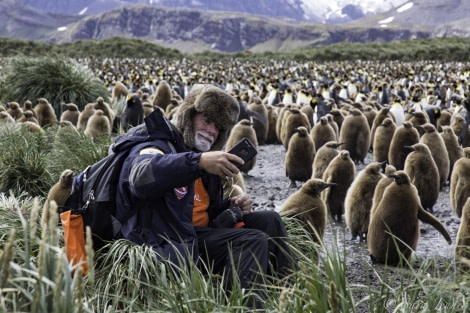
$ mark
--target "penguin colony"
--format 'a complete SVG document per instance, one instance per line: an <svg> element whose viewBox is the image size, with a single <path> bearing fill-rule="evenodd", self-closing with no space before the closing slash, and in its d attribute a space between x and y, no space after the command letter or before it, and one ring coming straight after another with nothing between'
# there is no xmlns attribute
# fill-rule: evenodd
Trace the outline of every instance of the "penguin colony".
<svg viewBox="0 0 470 313"><path fill-rule="evenodd" d="M386 252L377 248L378 242L391 239L384 235L383 226L375 222L372 231L372 220L388 208L381 199L392 193L391 187L408 186L410 200L420 219L431 224L445 235L445 231L432 217L433 208L441 188L449 186L452 207L464 226L467 216L464 212L468 196L460 187L467 179L469 171L464 164L469 157L464 151L470 144L467 108L470 104L468 80L470 73L466 68L456 72L453 64L420 63L350 64L340 62L329 64L287 62L282 64L271 61L243 63L238 60L229 72L229 63L203 64L185 59L177 64L156 59L151 62L129 59L116 61L112 59L100 60L86 60L86 64L109 89L109 104L101 96L92 103L51 104L46 98L17 101L11 99L0 107L0 123L35 131L42 131L61 122L66 122L93 139L119 134L142 121L144 116L159 108L170 120L194 83L211 83L227 91L239 102L241 111L239 122L247 130L241 136L235 126L230 135L234 137L246 136L258 146L275 144L283 146L286 153L285 172L288 179L301 184L294 193L304 193L310 196L284 198L281 206L286 215L292 203L301 203L294 209L298 216L309 216L312 206L301 199L314 198L323 219L324 213L340 224L343 213L352 236L360 236L368 242L370 253L375 261L396 263L397 259L389 244ZM369 165L379 170L371 180L367 194L354 206L355 197L365 194L359 183L362 175L353 167ZM318 234L324 235L324 222L305 217L304 222ZM296 143L305 131L309 136L308 144L302 144L305 151L293 153ZM403 239L413 250L417 248L417 236L413 229ZM226 183L232 194L240 191L243 181ZM423 153L428 161L424 170L419 165L417 153ZM353 223L357 206L364 217L360 223ZM246 175L256 164L256 159L241 171ZM348 170L338 170L340 159L348 164ZM62 115L57 117L53 111L63 104ZM367 164L366 156L372 152L374 162ZM295 167L304 169L301 176L294 172ZM385 252L393 256L389 261L383 257ZM410 218L410 224L417 228L415 219ZM409 251L402 250L403 256L409 257ZM423 176L432 181L422 183ZM394 202L403 201L399 194ZM393 209L400 207L392 202ZM136 102L138 107L130 109Z"/></svg>

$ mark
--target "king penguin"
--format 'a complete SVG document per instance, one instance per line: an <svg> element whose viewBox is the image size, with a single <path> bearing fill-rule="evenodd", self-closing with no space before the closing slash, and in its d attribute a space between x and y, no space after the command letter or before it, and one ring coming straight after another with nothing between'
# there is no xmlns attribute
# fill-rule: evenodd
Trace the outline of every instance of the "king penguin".
<svg viewBox="0 0 470 313"><path fill-rule="evenodd" d="M373 139L373 147L374 147L372 152L374 161L379 162L388 161L388 156L391 142L394 134L396 130L396 126L391 118L388 117L383 120L381 124L377 125Z"/></svg>
<svg viewBox="0 0 470 313"><path fill-rule="evenodd" d="M364 160L367 155L369 149L371 137L370 136L370 130L369 125L366 118L359 109L352 109L349 114L345 118L341 128L339 139L340 142L344 142L344 147L341 148L349 151L351 158L356 164L360 163L360 162L364 164Z"/></svg>
<svg viewBox="0 0 470 313"><path fill-rule="evenodd" d="M404 167L404 171L408 174L412 184L416 186L421 201L421 205L430 212L433 212L433 207L437 200L439 193L440 186L438 169L430 151L427 145L422 143L418 143L405 148L411 151L406 158Z"/></svg>
<svg viewBox="0 0 470 313"><path fill-rule="evenodd" d="M308 132L307 128L301 126L296 128L296 132L290 139L288 148L286 153L285 162L286 175L291 181L291 187L296 187L296 181L304 182L311 178L313 161L316 153L314 143Z"/></svg>
<svg viewBox="0 0 470 313"><path fill-rule="evenodd" d="M403 122L402 126L398 127L394 133L390 145L388 156L388 160L389 164L393 165L398 170L403 170L406 158L409 152L411 152L404 148L407 146L411 146L419 142L420 138L419 134L416 128L409 122Z"/></svg>
<svg viewBox="0 0 470 313"><path fill-rule="evenodd" d="M347 192L345 200L345 211L346 223L352 235L352 240L355 240L359 236L361 241L366 240L372 203L375 189L378 183L385 175L381 172L385 165L384 163L376 162L372 162L365 167L355 178Z"/></svg>
<svg viewBox="0 0 470 313"><path fill-rule="evenodd" d="M326 143L319 149L318 149L314 159L312 173L312 178L322 179L325 170L333 159L339 154L338 148L344 143L339 143L336 141L331 141Z"/></svg>
<svg viewBox="0 0 470 313"><path fill-rule="evenodd" d="M434 125L430 123L427 123L421 126L423 128L424 132L419 142L426 144L430 150L439 172L440 190L445 186L448 180L450 168L450 162L445 143L443 138L437 131Z"/></svg>
<svg viewBox="0 0 470 313"><path fill-rule="evenodd" d="M395 179L389 186L385 188L383 196L371 218L368 230L368 238L367 242L369 254L373 262L382 263L389 265L399 265L403 256L406 260L411 256L412 250L416 250L420 233L419 220L431 225L439 231L451 245L451 238L443 224L432 215L424 210L420 203L420 199L416 187L412 184L408 175L405 171L398 171L390 176Z"/></svg>
<svg viewBox="0 0 470 313"><path fill-rule="evenodd" d="M470 198L470 146L463 149L464 156L455 162L454 169L451 176L450 183L450 192L449 190L450 202L452 207L456 213L456 215L460 218L462 214L462 209L469 196Z"/></svg>
<svg viewBox="0 0 470 313"><path fill-rule="evenodd" d="M350 159L349 151L343 149L330 163L324 172L322 180L327 183L332 183L336 184L322 192L322 198L326 205L331 217L337 222L341 222L345 210L344 208L344 204L347 192L353 181L356 175L356 170L354 162Z"/></svg>
<svg viewBox="0 0 470 313"><path fill-rule="evenodd" d="M297 191L287 198L280 208L279 215L284 216L293 217L299 219L310 232L312 236L313 241L321 244L327 223L327 210L324 202L321 198L321 193L324 189L332 186L332 184L328 184L319 179L310 179Z"/></svg>

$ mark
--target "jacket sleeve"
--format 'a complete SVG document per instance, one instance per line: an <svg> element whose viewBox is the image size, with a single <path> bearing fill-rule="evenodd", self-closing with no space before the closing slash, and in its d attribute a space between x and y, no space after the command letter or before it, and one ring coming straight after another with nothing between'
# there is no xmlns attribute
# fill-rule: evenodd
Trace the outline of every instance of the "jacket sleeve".
<svg viewBox="0 0 470 313"><path fill-rule="evenodd" d="M152 154L142 153L143 148L132 151L129 157L130 166L129 177L129 188L132 194L138 198L145 200L149 200L156 199L164 195L166 192L175 188L184 187L193 183L195 179L201 176L202 170L198 167L198 163L201 153L189 152L175 153L177 154L169 153L164 154L162 150L154 149L158 152Z"/></svg>

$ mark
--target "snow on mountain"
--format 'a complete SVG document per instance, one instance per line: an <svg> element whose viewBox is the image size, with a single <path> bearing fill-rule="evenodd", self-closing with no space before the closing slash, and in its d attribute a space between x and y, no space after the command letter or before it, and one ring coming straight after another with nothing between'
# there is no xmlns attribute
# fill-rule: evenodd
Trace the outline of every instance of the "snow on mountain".
<svg viewBox="0 0 470 313"><path fill-rule="evenodd" d="M409 1L407 0L332 0L301 0L301 6L305 13L305 19L310 20L317 18L326 23L333 22L331 21L341 22L341 19L347 19L352 20L356 18L350 16L345 12L347 7L362 11L362 15L369 15L384 12L404 5L403 8L409 4L403 5Z"/></svg>

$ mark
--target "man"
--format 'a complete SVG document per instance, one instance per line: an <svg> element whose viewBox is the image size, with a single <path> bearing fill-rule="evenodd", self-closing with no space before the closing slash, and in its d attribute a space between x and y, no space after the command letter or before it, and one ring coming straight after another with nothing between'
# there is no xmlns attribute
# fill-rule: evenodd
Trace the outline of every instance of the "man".
<svg viewBox="0 0 470 313"><path fill-rule="evenodd" d="M183 257L192 257L196 263L199 255L214 272L225 275L227 288L232 286L232 269L235 265L242 288L250 289L253 283L261 283L260 271L264 274L285 274L290 266L289 252L285 227L278 213L270 210L251 212L252 199L246 194L224 200L221 179L229 179L239 171L232 162L243 164L243 160L235 155L220 151L224 146L229 132L238 119L239 107L235 99L223 90L211 85L195 84L176 114L173 126L157 112L145 119L145 125L131 129L127 135L148 131L152 141L137 145L123 164L117 196L117 218L124 220L136 205L142 208L126 222L122 230L123 237L138 244L147 244L155 250L159 258L180 264ZM243 219L244 226L240 228L215 228L213 220L221 213L233 206L238 206L244 214Z"/></svg>

